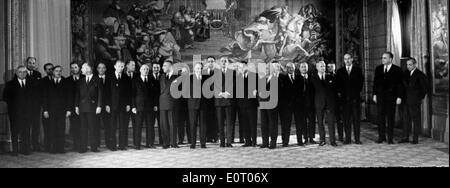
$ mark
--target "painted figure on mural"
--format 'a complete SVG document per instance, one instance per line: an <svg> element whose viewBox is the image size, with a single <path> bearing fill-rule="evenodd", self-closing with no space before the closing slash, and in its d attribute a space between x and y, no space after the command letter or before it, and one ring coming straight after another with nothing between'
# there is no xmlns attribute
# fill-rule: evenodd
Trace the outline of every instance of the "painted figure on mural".
<svg viewBox="0 0 450 188"><path fill-rule="evenodd" d="M434 61L434 74L436 79L435 84L436 92L448 92L449 72L449 55L448 40L449 42L448 33L448 3L441 1L437 1L432 3L432 39L432 43L433 53L432 57Z"/></svg>
<svg viewBox="0 0 450 188"><path fill-rule="evenodd" d="M264 59L267 63L274 59L282 60L307 60L313 58L331 57L331 52L328 38L330 35L330 28L323 26L325 22L321 19L321 14L311 3L301 8L298 14L293 15L289 14L289 10L287 6L274 7L261 13L255 21L235 33L234 41L220 50L233 59L240 60L249 58Z"/></svg>

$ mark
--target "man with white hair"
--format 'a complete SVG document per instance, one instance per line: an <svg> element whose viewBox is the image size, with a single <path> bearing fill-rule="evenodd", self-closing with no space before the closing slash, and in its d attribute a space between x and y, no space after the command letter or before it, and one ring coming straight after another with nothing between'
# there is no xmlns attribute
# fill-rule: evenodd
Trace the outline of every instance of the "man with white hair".
<svg viewBox="0 0 450 188"><path fill-rule="evenodd" d="M335 81L333 77L326 74L326 65L324 61L319 61L316 65L317 70L317 74L312 77L313 88L314 90L314 95L315 109L319 127L320 141L319 145L322 146L327 145L325 140L326 136L324 124L324 118L326 114L328 127L330 143L332 146L336 147L337 145L335 138L335 110L336 100Z"/></svg>
<svg viewBox="0 0 450 188"><path fill-rule="evenodd" d="M93 75L93 70L92 66L88 63L84 63L82 66L82 73L84 76L78 83L77 89L75 92L75 113L80 116L80 144L79 153L87 153L87 147L90 142L90 150L93 152L99 152L98 148L100 143L98 143L98 138L100 135L100 131L96 115L101 114L101 108L103 100L102 97L102 89L101 84L99 78Z"/></svg>
<svg viewBox="0 0 450 188"><path fill-rule="evenodd" d="M140 69L140 77L133 80L132 83L132 112L136 117L136 124L133 130L133 138L135 145L136 149L140 150L140 146L142 135L142 129L145 122L146 128L146 146L149 148L155 148L154 143L155 137L155 133L154 129L156 112L155 111L155 104L154 95L158 95L158 93L153 93L154 89L151 81L149 76L150 68L147 64L143 64Z"/></svg>
<svg viewBox="0 0 450 188"><path fill-rule="evenodd" d="M11 136L12 144L12 156L18 156L19 150L21 154L27 155L31 155L31 138L30 131L32 123L32 116L33 111L29 107L33 101L29 96L37 94L36 88L33 79L28 79L27 74L27 68L24 66L19 66L16 71L16 77L12 80L7 83L6 84L4 89L3 98L8 105L8 113L10 121ZM20 149L19 146L19 137L21 141Z"/></svg>

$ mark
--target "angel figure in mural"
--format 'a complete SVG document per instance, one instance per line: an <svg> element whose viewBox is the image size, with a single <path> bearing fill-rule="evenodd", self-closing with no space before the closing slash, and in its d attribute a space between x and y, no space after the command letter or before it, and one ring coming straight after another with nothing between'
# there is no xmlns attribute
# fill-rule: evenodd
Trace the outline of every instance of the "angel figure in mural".
<svg viewBox="0 0 450 188"><path fill-rule="evenodd" d="M295 58L301 54L308 57L313 55L314 54L307 51L306 51L304 47L308 47L308 44L311 43L307 34L309 32L307 31L303 31L303 26L306 19L300 15L295 15L289 22L286 28L286 32L284 34L284 38L283 43L279 51L279 56L283 57L283 59L291 59L291 60Z"/></svg>
<svg viewBox="0 0 450 188"><path fill-rule="evenodd" d="M258 59L263 59L267 62L273 59L285 60L302 59L307 59L316 56L322 56L330 50L319 48L328 48L326 44L327 40L323 39L323 29L319 19L320 14L311 3L301 8L299 14L293 15L289 14L288 7L274 7L261 13L253 23L235 33L235 40L220 51L223 53L229 53L230 57L238 59L245 59L249 58Z"/></svg>
<svg viewBox="0 0 450 188"><path fill-rule="evenodd" d="M277 54L277 49L276 45L280 42L279 37L280 20L285 17L282 13L288 14L287 11L283 11L283 8L278 8L274 7L274 8L265 11L257 17L256 21L239 31L237 31L234 36L235 40L227 46L221 49L221 53L231 53L231 56L236 57L239 59L245 59L259 57L268 60L275 58Z"/></svg>

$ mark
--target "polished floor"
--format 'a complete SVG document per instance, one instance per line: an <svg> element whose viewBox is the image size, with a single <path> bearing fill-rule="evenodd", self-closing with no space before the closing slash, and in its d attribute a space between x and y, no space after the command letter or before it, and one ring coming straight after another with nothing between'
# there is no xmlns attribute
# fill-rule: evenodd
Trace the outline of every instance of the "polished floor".
<svg viewBox="0 0 450 188"><path fill-rule="evenodd" d="M178 149L147 149L138 151L131 149L124 151L110 152L103 148L100 153L93 153L81 154L73 152L53 155L45 153L35 153L30 156L13 157L5 154L0 155L0 167L5 168L103 168L217 168L272 168L349 167L449 167L448 145L428 138L421 138L419 145L403 144L388 145L374 143L376 136L375 126L364 123L362 131L362 139L363 145L344 145L340 142L338 147L311 145L300 147L296 146L296 136L291 136L291 146L286 148L279 147L274 150L254 148L243 148L238 144L234 144L234 148L219 148L218 144L208 144L208 149L190 149L187 145L183 145Z"/></svg>

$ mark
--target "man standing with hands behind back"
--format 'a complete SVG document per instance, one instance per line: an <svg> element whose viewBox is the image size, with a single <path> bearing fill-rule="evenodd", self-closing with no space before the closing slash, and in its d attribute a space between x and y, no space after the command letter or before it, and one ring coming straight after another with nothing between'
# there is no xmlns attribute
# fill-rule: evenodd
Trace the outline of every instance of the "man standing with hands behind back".
<svg viewBox="0 0 450 188"><path fill-rule="evenodd" d="M378 122L378 126L379 138L377 142L380 144L386 141L386 118L387 120L387 128L388 144L394 144L393 137L395 118L396 105L400 105L402 102L403 90L402 77L402 73L401 68L393 64L393 60L394 56L391 52L385 52L382 57L382 65L378 66L375 71L375 74L373 90L373 101L377 104Z"/></svg>
<svg viewBox="0 0 450 188"><path fill-rule="evenodd" d="M422 101L426 95L428 87L425 74L421 71L417 69L417 62L413 57L407 61L407 70L404 78L405 88L405 93L407 117L404 126L404 138L398 143L408 143L410 135L411 129L411 124L413 124L413 139L412 144L418 144L419 140L419 136L421 128L421 107Z"/></svg>

